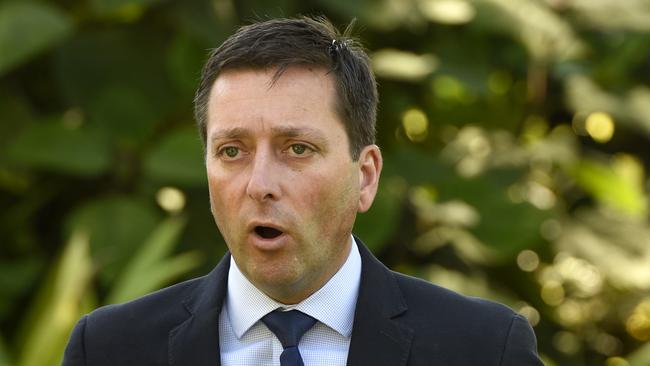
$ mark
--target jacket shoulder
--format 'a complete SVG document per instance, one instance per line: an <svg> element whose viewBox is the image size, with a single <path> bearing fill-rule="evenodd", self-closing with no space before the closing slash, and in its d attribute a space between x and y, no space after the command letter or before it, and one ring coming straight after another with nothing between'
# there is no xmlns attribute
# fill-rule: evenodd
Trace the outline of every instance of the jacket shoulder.
<svg viewBox="0 0 650 366"><path fill-rule="evenodd" d="M534 332L526 319L505 305L484 299L465 296L423 280L392 272L402 293L407 309L401 317L403 323L414 330L413 347L413 354L427 359L435 354L443 364L528 365L542 365L536 354L536 342Z"/></svg>
<svg viewBox="0 0 650 366"><path fill-rule="evenodd" d="M166 364L168 356L167 349L169 332L188 318L190 314L182 302L203 283L203 278L197 278L168 287L126 303L103 306L84 316L76 325L65 351L64 365L103 365L126 364Z"/></svg>
<svg viewBox="0 0 650 366"><path fill-rule="evenodd" d="M467 318L474 314L482 317L489 316L485 321L492 319L496 321L503 320L508 320L518 314L510 308L502 304L481 298L466 296L445 288L426 281L422 279L413 277L396 272L392 272L408 304L409 309L415 312L424 311L429 314L433 308L457 321L456 317Z"/></svg>
<svg viewBox="0 0 650 366"><path fill-rule="evenodd" d="M96 325L100 324L105 325L107 329L115 328L121 325L127 325L131 329L138 324L147 327L156 324L160 324L169 318L176 318L179 316L187 317L189 314L183 305L184 300L186 300L201 283L204 277L199 277L168 287L127 302L119 304L106 305L95 310L87 316L89 324ZM137 324L133 323L137 318Z"/></svg>

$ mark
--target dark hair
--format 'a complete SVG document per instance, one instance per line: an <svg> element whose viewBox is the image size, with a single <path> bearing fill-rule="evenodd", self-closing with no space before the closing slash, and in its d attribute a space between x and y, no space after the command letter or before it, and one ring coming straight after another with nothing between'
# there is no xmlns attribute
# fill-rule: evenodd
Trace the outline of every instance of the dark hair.
<svg viewBox="0 0 650 366"><path fill-rule="evenodd" d="M277 68L273 81L277 80L288 67L298 65L323 67L334 76L337 93L337 111L343 121L350 143L350 153L354 161L358 160L362 148L374 143L377 101L377 87L367 54L355 40L349 37L350 24L343 35L325 18L302 17L293 19L273 19L244 26L217 48L212 51L202 71L200 83L194 99L195 116L204 146L207 138L207 107L211 89L218 76L222 71L230 69L258 69Z"/></svg>

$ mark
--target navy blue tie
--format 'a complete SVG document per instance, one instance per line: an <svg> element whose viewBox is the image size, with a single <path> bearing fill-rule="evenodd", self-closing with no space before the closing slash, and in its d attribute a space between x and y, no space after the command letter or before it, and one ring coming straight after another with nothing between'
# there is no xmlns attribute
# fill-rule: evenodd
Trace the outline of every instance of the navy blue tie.
<svg viewBox="0 0 650 366"><path fill-rule="evenodd" d="M316 323L316 319L297 310L285 311L275 310L262 318L262 322L273 332L280 341L284 349L280 357L280 362L281 366L305 366L298 349L298 344L304 333L312 327Z"/></svg>

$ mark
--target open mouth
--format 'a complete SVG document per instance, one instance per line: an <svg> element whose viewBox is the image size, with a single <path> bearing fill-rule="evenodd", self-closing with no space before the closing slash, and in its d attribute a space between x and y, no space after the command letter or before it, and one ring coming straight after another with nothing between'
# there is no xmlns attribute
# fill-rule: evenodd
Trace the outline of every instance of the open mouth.
<svg viewBox="0 0 650 366"><path fill-rule="evenodd" d="M256 226L254 230L257 235L265 239L273 239L283 234L283 232L274 228L263 226Z"/></svg>

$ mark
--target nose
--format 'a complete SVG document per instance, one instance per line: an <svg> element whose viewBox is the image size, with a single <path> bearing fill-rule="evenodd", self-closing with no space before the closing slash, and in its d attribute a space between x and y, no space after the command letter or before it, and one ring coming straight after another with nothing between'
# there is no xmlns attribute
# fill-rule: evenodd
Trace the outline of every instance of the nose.
<svg viewBox="0 0 650 366"><path fill-rule="evenodd" d="M246 190L247 195L254 200L258 202L264 202L276 200L280 197L281 191L279 181L281 173L275 163L272 152L268 151L262 151L258 150L255 154L251 167L250 175Z"/></svg>

